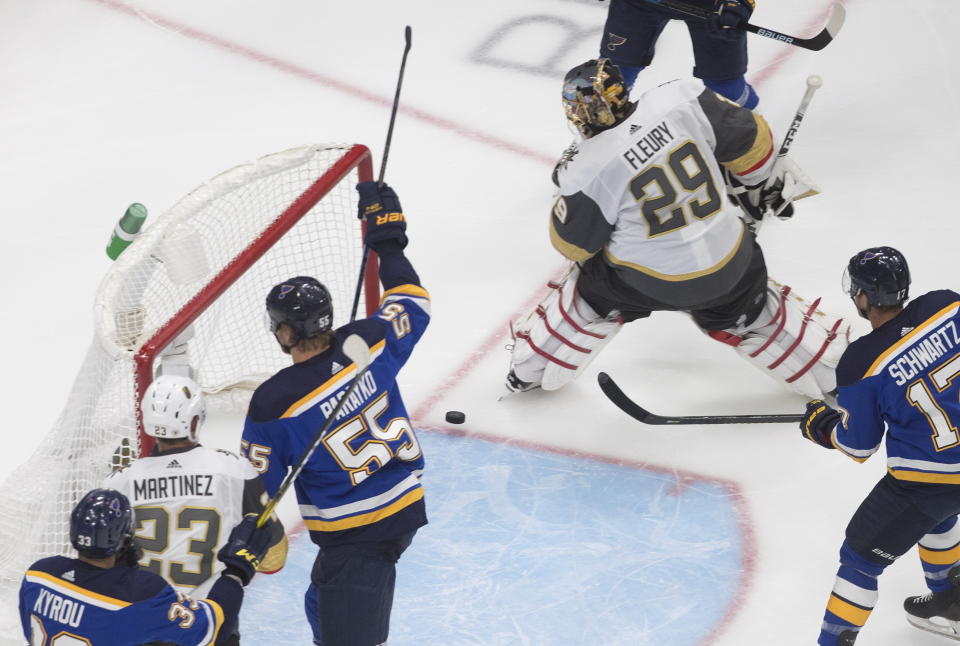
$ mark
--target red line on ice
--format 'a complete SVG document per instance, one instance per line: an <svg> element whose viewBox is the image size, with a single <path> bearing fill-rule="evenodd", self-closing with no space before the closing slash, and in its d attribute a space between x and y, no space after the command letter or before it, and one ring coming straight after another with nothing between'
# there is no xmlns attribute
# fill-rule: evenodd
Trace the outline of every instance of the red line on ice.
<svg viewBox="0 0 960 646"><path fill-rule="evenodd" d="M736 616L746 600L755 569L756 542L748 507L737 482L649 464L620 460L597 454L592 454L469 431L461 427L434 426L417 424L421 428L543 451L673 475L677 477L676 491L680 494L685 482L692 480L708 482L726 488L734 505L741 534L742 565L741 578L730 607L724 617L699 646L708 646L716 642ZM185 37L202 42L280 71L329 88L361 100L388 108L392 107L392 98L374 93L179 22L125 4L116 0L89 0L112 10L174 30ZM481 359L505 339L509 324L527 312L541 296L539 288L498 330L490 334L414 411L413 419L421 419L428 415L440 400L472 372ZM401 106L399 111L409 117L469 139L518 156L552 165L556 158L419 109ZM783 66L796 52L796 47L784 46L783 50L750 79L754 85L761 85ZM832 6L832 1L803 29L808 33L822 26ZM300 534L304 528L302 522L288 531L292 536Z"/></svg>

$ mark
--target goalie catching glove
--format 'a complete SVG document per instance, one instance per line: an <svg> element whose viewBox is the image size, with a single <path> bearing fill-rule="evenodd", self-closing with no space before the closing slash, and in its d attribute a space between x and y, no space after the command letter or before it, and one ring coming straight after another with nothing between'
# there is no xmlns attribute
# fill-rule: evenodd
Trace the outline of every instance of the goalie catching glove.
<svg viewBox="0 0 960 646"><path fill-rule="evenodd" d="M774 215L782 219L787 219L793 216L793 201L818 194L819 189L800 167L791 159L785 156L777 159L767 180L761 184L747 187L729 170L725 171L725 178L728 189L728 197L743 210L750 223L760 222L765 215Z"/></svg>
<svg viewBox="0 0 960 646"><path fill-rule="evenodd" d="M359 194L358 217L366 222L365 244L376 252L386 241L396 241L402 249L406 247L408 240L405 233L406 223L399 200L394 190L386 184L379 184L373 181L358 183L357 188Z"/></svg>

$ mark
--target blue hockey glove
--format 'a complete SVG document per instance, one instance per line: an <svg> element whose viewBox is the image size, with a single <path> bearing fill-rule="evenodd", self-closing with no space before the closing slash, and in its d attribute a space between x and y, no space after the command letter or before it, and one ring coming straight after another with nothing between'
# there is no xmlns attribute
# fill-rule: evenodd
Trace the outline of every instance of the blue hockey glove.
<svg viewBox="0 0 960 646"><path fill-rule="evenodd" d="M834 445L831 438L832 432L840 420L841 414L821 400L817 399L807 403L804 415L800 422L800 428L804 437L825 448L834 449Z"/></svg>
<svg viewBox="0 0 960 646"><path fill-rule="evenodd" d="M379 187L376 181L360 182L357 186L359 194L358 217L366 221L365 243L374 251L378 251L378 244L391 240L398 242L402 250L407 244L407 237L405 233L406 223L398 197L392 188L385 184Z"/></svg>
<svg viewBox="0 0 960 646"><path fill-rule="evenodd" d="M242 520L232 531L227 541L217 554L219 560L226 565L225 572L239 578L245 587L253 577L269 547L272 532L271 525L272 521L268 521L262 528L257 528L258 515L251 513L245 515Z"/></svg>
<svg viewBox="0 0 960 646"><path fill-rule="evenodd" d="M710 22L713 28L718 34L728 38L735 39L742 33L737 27L748 22L755 7L755 0L718 0L713 18Z"/></svg>

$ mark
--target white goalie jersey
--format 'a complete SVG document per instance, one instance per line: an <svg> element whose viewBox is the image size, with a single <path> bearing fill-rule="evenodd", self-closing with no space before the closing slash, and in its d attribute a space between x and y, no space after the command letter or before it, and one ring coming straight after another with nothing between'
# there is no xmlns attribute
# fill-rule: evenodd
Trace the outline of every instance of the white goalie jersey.
<svg viewBox="0 0 960 646"><path fill-rule="evenodd" d="M727 199L723 168L731 172L745 185L760 184L770 173L775 159L771 131L763 117L727 102L694 80L664 84L643 94L632 113L616 126L569 147L558 165L555 180L560 190L551 213L551 241L558 251L574 262L583 262L598 253L627 285L665 304L680 309L693 308L728 290L745 271L751 256L752 237L746 233L739 208Z"/></svg>
<svg viewBox="0 0 960 646"><path fill-rule="evenodd" d="M187 448L170 450L134 461L131 465L114 473L105 480L104 487L118 490L128 497L134 509L135 540L144 553L139 566L162 576L177 590L195 598L204 598L225 566L217 559L217 552L226 541L233 527L239 523L244 513L259 513L268 499L258 472L246 459L230 452L197 445ZM286 555L286 539L278 521L271 549L261 564L260 571L271 572L281 569Z"/></svg>

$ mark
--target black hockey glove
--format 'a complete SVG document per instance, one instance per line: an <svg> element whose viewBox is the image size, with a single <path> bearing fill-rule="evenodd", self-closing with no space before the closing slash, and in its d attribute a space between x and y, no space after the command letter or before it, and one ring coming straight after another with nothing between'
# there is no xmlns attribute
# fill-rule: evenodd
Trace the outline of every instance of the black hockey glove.
<svg viewBox="0 0 960 646"><path fill-rule="evenodd" d="M380 243L390 240L396 241L402 250L407 244L407 237L405 233L406 223L399 200L394 190L386 184L380 185L373 181L360 182L357 186L359 194L358 217L366 221L365 244L376 252Z"/></svg>
<svg viewBox="0 0 960 646"><path fill-rule="evenodd" d="M712 18L709 22L714 32L727 38L734 39L738 38L741 32L737 27L748 22L754 10L755 0L718 0Z"/></svg>
<svg viewBox="0 0 960 646"><path fill-rule="evenodd" d="M781 219L790 219L794 213L793 203L783 197L784 181L782 177L775 178L768 187L763 184L752 186L745 186L734 173L725 169L724 174L727 187L727 197L743 211L748 225L754 232L766 213L771 212Z"/></svg>
<svg viewBox="0 0 960 646"><path fill-rule="evenodd" d="M831 438L832 432L840 420L841 416L839 412L828 405L822 400L816 399L807 403L804 415L800 422L800 428L804 437L825 448L831 449L835 448Z"/></svg>
<svg viewBox="0 0 960 646"><path fill-rule="evenodd" d="M139 561L143 556L143 551L136 543L133 535L127 535L116 552L116 562L121 565L132 568L139 568Z"/></svg>
<svg viewBox="0 0 960 646"><path fill-rule="evenodd" d="M217 554L219 560L226 566L225 572L239 578L244 586L248 584L254 575L269 547L271 536L271 520L261 528L256 527L258 515L253 513L245 515L240 523L232 530L228 540Z"/></svg>

